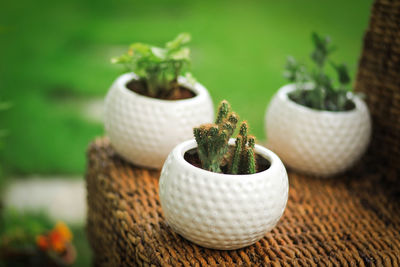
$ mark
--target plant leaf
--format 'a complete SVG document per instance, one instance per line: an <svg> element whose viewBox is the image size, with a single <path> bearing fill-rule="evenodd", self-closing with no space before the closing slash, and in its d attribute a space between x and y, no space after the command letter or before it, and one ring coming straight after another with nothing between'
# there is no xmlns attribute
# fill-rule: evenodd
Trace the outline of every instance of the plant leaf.
<svg viewBox="0 0 400 267"><path fill-rule="evenodd" d="M186 72L184 76L188 82L192 85L193 85L197 82L196 80L190 72Z"/></svg>
<svg viewBox="0 0 400 267"><path fill-rule="evenodd" d="M349 84L351 80L350 77L349 72L346 64L336 64L332 62L331 63L332 67L336 70L338 77L339 82L343 85Z"/></svg>
<svg viewBox="0 0 400 267"><path fill-rule="evenodd" d="M166 59L167 51L165 49L157 47L151 47L151 51L153 55L157 58L161 60L165 60Z"/></svg>
<svg viewBox="0 0 400 267"><path fill-rule="evenodd" d="M135 56L135 53L144 55L148 54L147 55L151 52L151 47L149 45L141 43L134 43L130 45L130 51L127 53L131 53L132 56Z"/></svg>
<svg viewBox="0 0 400 267"><path fill-rule="evenodd" d="M111 59L111 63L116 64L123 63L127 63L131 62L132 58L133 57L127 54L124 54L118 57L114 57Z"/></svg>
<svg viewBox="0 0 400 267"><path fill-rule="evenodd" d="M166 48L173 50L177 49L182 46L190 42L191 38L191 35L188 33L180 33L175 39L171 41L166 44Z"/></svg>
<svg viewBox="0 0 400 267"><path fill-rule="evenodd" d="M190 59L190 49L188 48L183 48L179 50L170 54L170 58L174 60L184 60L189 61Z"/></svg>

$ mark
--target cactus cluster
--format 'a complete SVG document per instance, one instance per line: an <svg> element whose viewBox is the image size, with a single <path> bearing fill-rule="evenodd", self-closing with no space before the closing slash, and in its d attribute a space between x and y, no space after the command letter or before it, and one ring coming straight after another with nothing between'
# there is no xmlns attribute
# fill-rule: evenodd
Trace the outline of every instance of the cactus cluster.
<svg viewBox="0 0 400 267"><path fill-rule="evenodd" d="M221 167L225 167L225 172L232 174L250 174L256 172L255 154L254 150L255 142L255 137L247 135L248 127L246 122L241 122L240 130L235 142L233 149L229 149L229 141L235 130L239 119L237 114L231 111L230 104L224 99L219 106L217 116L215 123L204 124L199 127L194 128L194 134L198 147L198 155L203 169L214 172L221 173L222 171Z"/></svg>

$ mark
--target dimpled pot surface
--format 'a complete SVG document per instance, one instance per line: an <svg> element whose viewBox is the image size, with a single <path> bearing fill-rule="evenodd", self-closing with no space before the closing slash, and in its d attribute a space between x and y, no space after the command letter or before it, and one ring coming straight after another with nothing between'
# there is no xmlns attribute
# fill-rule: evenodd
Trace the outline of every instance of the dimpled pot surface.
<svg viewBox="0 0 400 267"><path fill-rule="evenodd" d="M187 162L183 157L185 152L197 146L195 140L190 140L178 145L170 154L163 167L159 184L161 205L167 222L172 229L187 239L201 246L209 248L229 250L244 247L254 243L263 237L265 233L272 229L283 214L288 198L288 180L286 170L279 158L272 152L256 144L256 153L263 156L271 162L270 168L259 173L248 175L229 175L210 172L196 167Z"/></svg>
<svg viewBox="0 0 400 267"><path fill-rule="evenodd" d="M276 153L283 161L286 165L302 172L320 176L330 176L344 171L353 165L361 156L365 151L369 142L371 133L371 121L367 106L359 97L355 96L352 99L356 107L353 110L341 112L319 111L308 108L295 103L288 98L287 94L295 89L294 85L290 84L281 88L273 98L267 110L265 120L265 127L268 143L268 147Z"/></svg>
<svg viewBox="0 0 400 267"><path fill-rule="evenodd" d="M178 100L161 100L140 95L126 88L126 84L133 79L138 78L132 73L128 73L121 76L115 81L106 97L105 104L105 128L111 143L117 152L125 159L135 164L142 166L160 169L169 152L178 144L183 141L190 139L193 135L193 127L213 121L214 113L212 101L208 92L203 86L198 83L194 85L189 84L183 77L179 77L179 83L190 89L197 95L193 98Z"/></svg>

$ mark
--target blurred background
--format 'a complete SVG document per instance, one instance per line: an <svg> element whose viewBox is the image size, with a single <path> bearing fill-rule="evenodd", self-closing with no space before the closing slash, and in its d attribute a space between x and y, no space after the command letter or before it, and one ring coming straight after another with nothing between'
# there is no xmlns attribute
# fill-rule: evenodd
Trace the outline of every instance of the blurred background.
<svg viewBox="0 0 400 267"><path fill-rule="evenodd" d="M125 0L109 1L69 0L55 1L43 0L31 1L4 1L0 10L0 103L10 107L0 110L0 127L3 136L0 149L2 210L12 207L17 210L40 210L52 220L61 219L69 224L74 234L74 242L79 253L75 266L87 266L90 262L90 250L84 234L85 194L83 175L85 170L85 149L93 137L103 135L102 116L102 100L114 79L123 71L121 67L110 64L110 58L124 52L130 43L139 41L161 46L181 32L192 33L192 73L197 80L209 89L215 104L224 99L230 101L234 110L249 122L251 131L260 140L264 139L263 123L265 109L271 97L285 82L282 76L283 67L288 54L307 62L312 48L310 35L313 31L330 36L338 49L333 55L334 61L347 63L354 79L361 50L363 34L367 26L372 0L302 1L180 1L176 0L132 1Z"/></svg>

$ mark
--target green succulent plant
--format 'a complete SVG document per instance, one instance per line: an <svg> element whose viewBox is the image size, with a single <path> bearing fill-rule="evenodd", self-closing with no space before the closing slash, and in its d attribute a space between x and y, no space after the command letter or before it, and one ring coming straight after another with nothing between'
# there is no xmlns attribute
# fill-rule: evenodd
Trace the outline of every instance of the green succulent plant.
<svg viewBox="0 0 400 267"><path fill-rule="evenodd" d="M204 124L199 127L194 128L194 133L195 139L198 145L198 149L197 149L202 168L213 172L222 173L221 167L225 162L227 174L251 174L256 172L256 164L254 148L255 146L255 136L248 136L248 126L246 121L241 123L239 133L236 139L234 148L229 150L229 140L235 131L239 118L237 114L231 111L230 104L225 100L220 103L215 123Z"/></svg>
<svg viewBox="0 0 400 267"><path fill-rule="evenodd" d="M170 95L180 87L177 80L180 75L185 75L190 81L194 81L190 73L185 72L190 63L190 50L186 45L190 42L191 38L190 34L186 33L181 33L173 40L166 43L164 47L159 47L141 43L133 43L127 52L118 57L112 58L112 63L116 63L124 65L128 71L136 73L140 80L144 82L146 88L147 94L152 97L158 97L161 95Z"/></svg>
<svg viewBox="0 0 400 267"><path fill-rule="evenodd" d="M315 66L310 72L305 65L296 61L293 57L289 56L286 61L284 76L288 81L296 84L296 90L289 94L289 98L295 102L308 107L319 110L336 111L344 111L354 108L354 105L347 95L352 90L349 85L351 80L349 74L346 64L337 64L329 60L329 56L337 49L331 45L331 41L329 37L321 37L316 33L312 33L312 41L314 45L314 49L311 55L311 59ZM325 68L328 61L337 74L337 80L336 84L326 73Z"/></svg>

